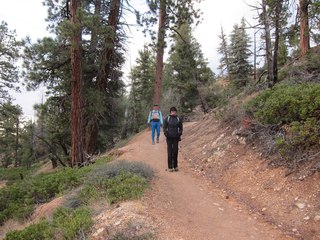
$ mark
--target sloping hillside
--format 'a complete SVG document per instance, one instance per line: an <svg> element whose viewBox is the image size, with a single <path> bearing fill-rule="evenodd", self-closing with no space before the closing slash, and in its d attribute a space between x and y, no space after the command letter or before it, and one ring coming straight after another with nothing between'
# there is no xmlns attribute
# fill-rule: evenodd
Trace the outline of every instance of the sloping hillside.
<svg viewBox="0 0 320 240"><path fill-rule="evenodd" d="M246 139L237 135L238 130L237 127L226 126L220 122L212 115L208 114L185 131L182 143L182 152L185 158L192 166L194 171L213 182L215 185L225 191L226 198L231 197L236 199L239 203L244 204L248 210L259 215L261 217L286 233L295 235L299 239L320 239L320 173L318 172L310 176L303 175L303 171L295 172L287 176L287 169L283 168L273 168L268 164L269 160L263 158L262 155L255 144L246 144Z"/></svg>

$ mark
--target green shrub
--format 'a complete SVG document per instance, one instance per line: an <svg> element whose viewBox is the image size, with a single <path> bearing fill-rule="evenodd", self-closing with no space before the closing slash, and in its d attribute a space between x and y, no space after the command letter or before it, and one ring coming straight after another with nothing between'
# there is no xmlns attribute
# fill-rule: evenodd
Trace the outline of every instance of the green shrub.
<svg viewBox="0 0 320 240"><path fill-rule="evenodd" d="M101 194L98 187L93 185L86 184L81 190L78 195L78 199L81 203L86 204L90 202L91 200L95 200L98 199Z"/></svg>
<svg viewBox="0 0 320 240"><path fill-rule="evenodd" d="M41 240L64 239L68 240L77 239L83 239L86 235L92 224L91 214L89 210L85 208L79 208L74 210L65 208L58 208L55 212L53 216L53 220L54 221L50 222L43 220L36 224L33 224L24 229L20 231L13 231L6 234L5 240Z"/></svg>
<svg viewBox="0 0 320 240"><path fill-rule="evenodd" d="M33 212L34 200L28 195L29 193L27 185L25 182L18 182L20 183L13 184L4 188L0 189L0 226L7 220L13 218L18 219L22 219L28 217Z"/></svg>
<svg viewBox="0 0 320 240"><path fill-rule="evenodd" d="M275 143L278 146L279 152L283 157L288 158L294 156L295 152L307 149L312 146L319 143L320 135L320 128L319 124L320 116L320 84L311 84L289 85L284 84L276 86L272 89L265 90L254 99L253 99L244 107L248 112L253 115L257 121L263 124L283 126L287 126L285 133L286 137L276 139Z"/></svg>
<svg viewBox="0 0 320 240"><path fill-rule="evenodd" d="M7 220L12 218L21 219L28 217L33 212L34 204L46 202L64 191L80 185L83 181L84 173L86 171L81 171L78 169L66 169L61 171L48 174L43 174L35 176L27 180L17 182L4 188L0 189L0 225L4 223Z"/></svg>
<svg viewBox="0 0 320 240"><path fill-rule="evenodd" d="M21 180L21 175L24 179L27 178L32 174L34 170L33 168L29 169L25 167L10 167L8 168L0 168L0 180L5 180L9 181L8 185L9 184L12 182L19 180Z"/></svg>
<svg viewBox="0 0 320 240"><path fill-rule="evenodd" d="M121 201L140 198L148 184L146 179L140 176L133 173L122 171L116 176L112 178L108 179L105 180L104 184L106 189L106 193L107 199L109 203L116 203Z"/></svg>
<svg viewBox="0 0 320 240"><path fill-rule="evenodd" d="M142 162L131 162L123 160L119 160L121 161L116 161L112 162L104 167L96 170L94 174L96 176L102 179L108 177L106 178L111 178L117 176L121 172L129 172L138 175L147 179L151 179L153 177L154 173L153 169L148 165Z"/></svg>
<svg viewBox="0 0 320 240"><path fill-rule="evenodd" d="M50 240L54 239L54 231L51 225L47 221L43 220L42 219L39 223L35 224L33 224L24 229L20 231L14 231L7 233L5 238L3 239L6 240L31 240L29 239L36 240Z"/></svg>
<svg viewBox="0 0 320 240"><path fill-rule="evenodd" d="M85 236L87 231L89 230L92 225L91 213L90 213L89 209L85 208L79 208L74 210L66 208L58 208L54 214L53 217L53 225L56 230L58 233L58 235L64 237L62 238L67 240L76 239L82 239L84 235Z"/></svg>
<svg viewBox="0 0 320 240"><path fill-rule="evenodd" d="M150 166L141 162L130 162L122 160L120 161L116 161L105 165L101 165L97 167L94 167L83 189L79 192L78 196L78 200L83 203L87 203L98 198L108 192L109 198L108 196L109 202L116 202L128 199L135 198L130 195L136 196L140 196L144 190L145 186L149 180L153 177L154 173ZM125 181L125 186L112 186L113 184L117 185L120 178ZM125 187L130 187L130 183L133 186L132 193ZM138 187L141 187L141 190L137 190ZM134 181L137 181L136 186L134 182ZM139 193L135 195L135 192L139 192Z"/></svg>
<svg viewBox="0 0 320 240"><path fill-rule="evenodd" d="M257 120L264 124L289 124L296 121L297 122L306 121L308 118L313 117L320 118L319 112L320 108L320 84L287 85L284 84L276 86L272 89L265 90L254 99L248 102L245 107L248 112L253 114Z"/></svg>
<svg viewBox="0 0 320 240"><path fill-rule="evenodd" d="M66 190L71 189L78 186L82 183L85 176L83 172L79 171L79 169L75 169L67 168L57 172L46 174L42 174L35 177L31 179L30 186L30 195L34 198L36 202L40 203L42 202L46 202L58 194Z"/></svg>
<svg viewBox="0 0 320 240"><path fill-rule="evenodd" d="M297 145L295 146L301 145L307 148L316 144L319 142L320 127L316 118L309 118L305 120L307 121L301 122L295 122L291 123L290 128L292 135L291 140L292 138L292 145Z"/></svg>

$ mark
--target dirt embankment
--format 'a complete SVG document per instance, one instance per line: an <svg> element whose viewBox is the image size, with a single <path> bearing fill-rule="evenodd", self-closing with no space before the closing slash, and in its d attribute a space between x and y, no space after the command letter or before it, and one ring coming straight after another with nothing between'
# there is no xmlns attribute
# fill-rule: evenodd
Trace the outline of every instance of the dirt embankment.
<svg viewBox="0 0 320 240"><path fill-rule="evenodd" d="M258 214L261 218L279 228L283 231L300 239L320 239L320 173L318 172L311 176L306 176L301 172L297 172L286 176L287 169L281 168L271 168L268 164L268 160L262 158L255 145L247 145L244 138L238 137L235 133L235 129L228 127L223 127L218 121L211 117L207 116L204 119L192 125L186 129L182 143L182 152L187 160L198 174L203 176L235 199L253 213Z"/></svg>

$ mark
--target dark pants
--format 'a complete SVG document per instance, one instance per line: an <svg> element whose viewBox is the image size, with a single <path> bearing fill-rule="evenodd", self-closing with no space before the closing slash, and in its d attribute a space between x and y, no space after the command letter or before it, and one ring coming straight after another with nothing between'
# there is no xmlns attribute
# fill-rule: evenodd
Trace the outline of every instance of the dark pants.
<svg viewBox="0 0 320 240"><path fill-rule="evenodd" d="M178 167L178 163L177 158L178 160L178 145L179 139L177 138L167 138L166 140L167 144L168 162L168 167L169 169L176 168Z"/></svg>

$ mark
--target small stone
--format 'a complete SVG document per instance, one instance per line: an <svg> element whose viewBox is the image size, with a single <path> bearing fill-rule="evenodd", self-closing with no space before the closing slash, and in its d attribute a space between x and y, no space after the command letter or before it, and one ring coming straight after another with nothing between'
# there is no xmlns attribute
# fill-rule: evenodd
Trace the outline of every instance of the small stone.
<svg viewBox="0 0 320 240"><path fill-rule="evenodd" d="M314 217L314 221L320 221L320 215L317 215Z"/></svg>
<svg viewBox="0 0 320 240"><path fill-rule="evenodd" d="M294 232L296 232L299 231L295 228L291 230Z"/></svg>
<svg viewBox="0 0 320 240"><path fill-rule="evenodd" d="M104 228L101 228L97 230L93 235L93 236L97 236L101 234L104 230Z"/></svg>
<svg viewBox="0 0 320 240"><path fill-rule="evenodd" d="M306 204L304 203L296 203L295 205L300 209L301 209L305 208Z"/></svg>
<svg viewBox="0 0 320 240"><path fill-rule="evenodd" d="M262 208L263 213L265 210L266 212L266 208Z"/></svg>
<svg viewBox="0 0 320 240"><path fill-rule="evenodd" d="M307 216L302 219L306 220L309 220L310 218L310 216Z"/></svg>

